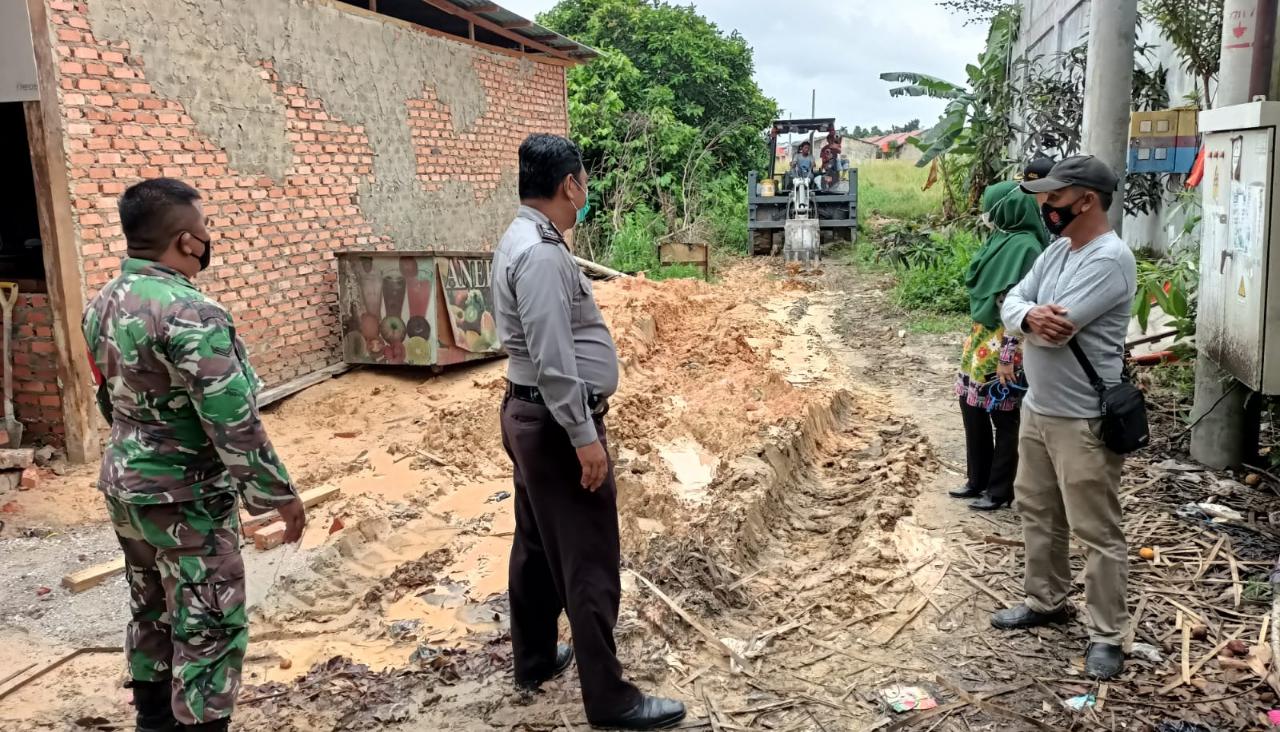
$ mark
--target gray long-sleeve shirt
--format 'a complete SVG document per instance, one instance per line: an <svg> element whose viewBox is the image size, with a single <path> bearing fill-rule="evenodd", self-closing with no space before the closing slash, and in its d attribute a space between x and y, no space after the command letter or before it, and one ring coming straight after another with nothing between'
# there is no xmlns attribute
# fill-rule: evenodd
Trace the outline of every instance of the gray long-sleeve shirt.
<svg viewBox="0 0 1280 732"><path fill-rule="evenodd" d="M1101 415L1099 397L1066 342L1051 343L1037 335L1022 332L1028 311L1039 305L1057 304L1067 309L1066 318L1076 326L1076 338L1101 379L1109 386L1120 382L1123 370L1123 353L1136 287L1136 263L1130 248L1112 231L1073 251L1069 239L1060 239L1049 247L1037 260L1025 278L1009 292L1000 311L1008 333L1025 335L1024 368L1030 387L1024 406L1044 416L1071 418L1095 418Z"/></svg>
<svg viewBox="0 0 1280 732"><path fill-rule="evenodd" d="M588 403L591 396L610 397L616 390L618 382L617 350L593 297L591 285L578 266L562 237L543 213L522 205L494 254L492 288L493 310L500 339L509 356L507 377L514 384L537 387L556 422L566 430L574 447L585 446L599 439Z"/></svg>

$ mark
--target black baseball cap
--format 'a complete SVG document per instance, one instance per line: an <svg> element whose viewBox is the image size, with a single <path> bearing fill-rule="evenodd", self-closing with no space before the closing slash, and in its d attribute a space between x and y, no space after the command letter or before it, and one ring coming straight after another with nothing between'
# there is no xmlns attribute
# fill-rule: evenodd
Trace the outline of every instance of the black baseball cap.
<svg viewBox="0 0 1280 732"><path fill-rule="evenodd" d="M1054 162L1051 158L1045 157L1039 157L1029 162L1022 172L1022 181L1029 181L1042 179L1048 176L1054 166Z"/></svg>
<svg viewBox="0 0 1280 732"><path fill-rule="evenodd" d="M1119 179L1110 166L1093 156L1082 155L1069 157L1054 165L1047 176L1038 180L1024 181L1021 185L1022 190L1028 193L1046 193L1073 186L1077 186L1101 192L1112 192L1118 189Z"/></svg>

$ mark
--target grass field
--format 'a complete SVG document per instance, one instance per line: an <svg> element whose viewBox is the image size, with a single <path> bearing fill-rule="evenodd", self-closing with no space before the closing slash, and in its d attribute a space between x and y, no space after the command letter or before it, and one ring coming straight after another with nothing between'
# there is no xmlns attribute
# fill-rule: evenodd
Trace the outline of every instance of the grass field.
<svg viewBox="0 0 1280 732"><path fill-rule="evenodd" d="M909 220L940 214L942 210L942 192L940 184L927 191L921 190L928 176L928 168L917 168L912 162L900 160L869 160L858 163L859 199L859 216L865 221L873 217Z"/></svg>

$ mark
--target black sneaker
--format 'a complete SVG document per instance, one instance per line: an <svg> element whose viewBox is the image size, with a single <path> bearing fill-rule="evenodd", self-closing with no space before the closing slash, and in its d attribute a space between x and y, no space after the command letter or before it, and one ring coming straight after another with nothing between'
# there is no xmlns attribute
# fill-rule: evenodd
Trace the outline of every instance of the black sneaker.
<svg viewBox="0 0 1280 732"><path fill-rule="evenodd" d="M1001 610L994 613L991 618L992 627L1003 630L1024 629L1053 625L1067 624L1071 616L1067 606L1051 613L1041 613L1033 610L1023 603L1014 607Z"/></svg>
<svg viewBox="0 0 1280 732"><path fill-rule="evenodd" d="M1124 652L1120 646L1106 643L1090 643L1086 652L1084 669L1087 676L1100 680L1108 680L1120 674L1124 666Z"/></svg>
<svg viewBox="0 0 1280 732"><path fill-rule="evenodd" d="M536 691L542 684L559 676L567 670L573 661L574 653L570 645L562 643L557 646L555 666L550 674L543 678L528 680L521 680L517 679L516 684L518 688L527 691Z"/></svg>

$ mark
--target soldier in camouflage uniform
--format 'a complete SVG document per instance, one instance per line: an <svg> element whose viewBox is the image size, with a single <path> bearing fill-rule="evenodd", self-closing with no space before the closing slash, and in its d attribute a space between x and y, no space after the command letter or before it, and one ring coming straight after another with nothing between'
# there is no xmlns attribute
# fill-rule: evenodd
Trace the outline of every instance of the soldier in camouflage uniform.
<svg viewBox="0 0 1280 732"><path fill-rule="evenodd" d="M121 273L90 302L82 324L97 378L100 407L111 428L98 482L126 560L132 618L128 626L126 650L140 732L219 731L229 728L248 639L244 565L241 557L237 491L251 514L277 509L287 524L286 541L297 541L306 522L300 499L260 420L255 397L261 383L249 364L228 312L194 287L193 280L210 263L211 245L197 190L173 179L156 179L138 183L123 194L118 205L129 254Z"/></svg>

